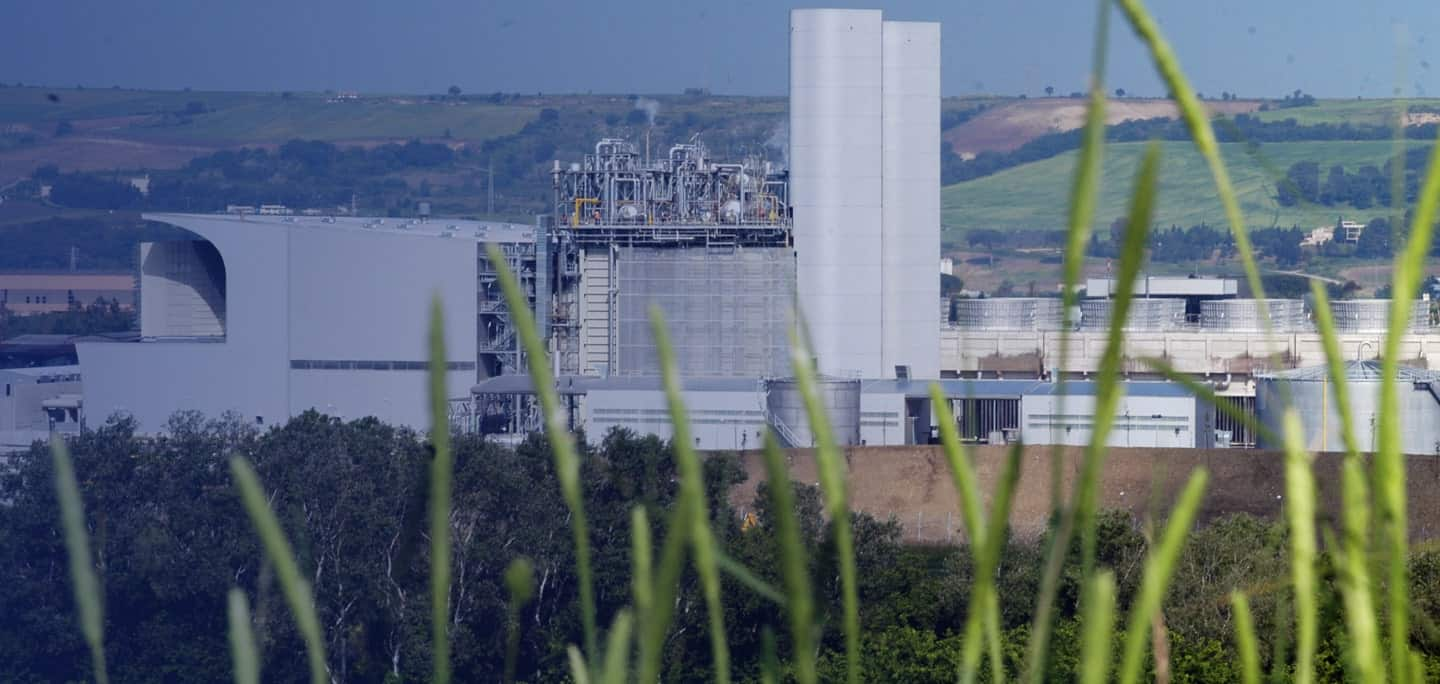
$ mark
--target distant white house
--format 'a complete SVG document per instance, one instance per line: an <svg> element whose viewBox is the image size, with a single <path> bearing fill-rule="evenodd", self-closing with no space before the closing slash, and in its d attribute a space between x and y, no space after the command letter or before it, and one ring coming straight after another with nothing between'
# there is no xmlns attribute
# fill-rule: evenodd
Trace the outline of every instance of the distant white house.
<svg viewBox="0 0 1440 684"><path fill-rule="evenodd" d="M1334 238L1335 232L1333 227L1322 226L1314 229L1307 234L1299 243L1301 247L1317 247L1329 242Z"/></svg>
<svg viewBox="0 0 1440 684"><path fill-rule="evenodd" d="M940 273L946 275L954 276L954 260L950 257L944 257L940 259Z"/></svg>

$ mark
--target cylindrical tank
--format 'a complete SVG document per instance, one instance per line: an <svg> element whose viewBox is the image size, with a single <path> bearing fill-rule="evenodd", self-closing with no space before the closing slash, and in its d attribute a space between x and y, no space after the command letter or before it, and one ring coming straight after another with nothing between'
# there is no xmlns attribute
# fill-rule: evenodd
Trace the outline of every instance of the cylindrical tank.
<svg viewBox="0 0 1440 684"><path fill-rule="evenodd" d="M807 448L817 445L798 383L792 378L768 380L766 391L767 419L783 444L790 447ZM823 377L816 380L819 397L826 410L835 442L839 446L859 445L860 439L860 408L861 380Z"/></svg>
<svg viewBox="0 0 1440 684"><path fill-rule="evenodd" d="M1331 301L1331 307L1337 332L1342 333L1378 333L1388 331L1388 319L1391 299L1352 299ZM1411 332L1431 328L1429 319L1428 302L1417 300L1412 308L1410 327Z"/></svg>
<svg viewBox="0 0 1440 684"><path fill-rule="evenodd" d="M1175 330L1183 327L1185 322L1185 300L1179 299L1146 298L1148 299L1132 299L1124 330L1134 332L1159 332ZM1108 331L1110 318L1115 302L1109 299L1089 299L1081 302L1081 329L1096 331Z"/></svg>
<svg viewBox="0 0 1440 684"><path fill-rule="evenodd" d="M1200 302L1200 322L1202 330L1221 332L1265 332L1266 328L1260 305L1262 300L1248 299L1232 299L1228 300L1208 300ZM1277 332L1298 332L1308 330L1309 326L1303 300L1295 299L1269 299L1264 301L1271 323L1270 330Z"/></svg>
<svg viewBox="0 0 1440 684"><path fill-rule="evenodd" d="M1060 330L1063 318L1063 301L1058 298L987 298L983 299L957 299L955 320L958 327L974 330Z"/></svg>
<svg viewBox="0 0 1440 684"><path fill-rule="evenodd" d="M1282 449L1283 419L1287 406L1294 406L1302 423L1306 451L1340 451L1344 449L1341 417L1335 402L1335 393L1326 366L1316 366L1256 376L1256 416L1271 434L1268 441L1262 433L1259 440L1261 448ZM1402 452L1410 454L1440 454L1440 373L1402 366L1398 369L1399 412L1402 437ZM1360 451L1374 451L1378 444L1379 391L1381 386L1381 364L1376 361L1350 361L1345 366L1346 382L1354 431Z"/></svg>

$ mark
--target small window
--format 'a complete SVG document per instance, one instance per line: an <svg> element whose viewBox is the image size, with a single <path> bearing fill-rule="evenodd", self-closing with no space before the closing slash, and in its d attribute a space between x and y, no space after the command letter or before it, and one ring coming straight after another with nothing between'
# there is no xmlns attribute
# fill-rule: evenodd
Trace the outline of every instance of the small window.
<svg viewBox="0 0 1440 684"><path fill-rule="evenodd" d="M5 396L9 397L12 393L11 384L7 383L5 386Z"/></svg>

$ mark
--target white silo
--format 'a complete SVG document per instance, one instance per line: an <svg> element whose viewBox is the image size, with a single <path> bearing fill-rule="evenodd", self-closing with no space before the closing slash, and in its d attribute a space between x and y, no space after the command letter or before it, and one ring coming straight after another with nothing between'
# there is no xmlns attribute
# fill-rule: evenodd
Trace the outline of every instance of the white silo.
<svg viewBox="0 0 1440 684"><path fill-rule="evenodd" d="M860 374L875 377L882 375L882 149L882 13L876 10L801 9L791 11L790 60L790 147L791 201L794 213L794 239L797 256L797 295L821 373L845 376Z"/></svg>
<svg viewBox="0 0 1440 684"><path fill-rule="evenodd" d="M939 276L934 265L940 260L940 73L941 36L939 22L883 22L882 145L883 149L882 298L882 372L888 377L897 366L910 366L910 377L939 378L939 326L935 308L930 305L940 294Z"/></svg>

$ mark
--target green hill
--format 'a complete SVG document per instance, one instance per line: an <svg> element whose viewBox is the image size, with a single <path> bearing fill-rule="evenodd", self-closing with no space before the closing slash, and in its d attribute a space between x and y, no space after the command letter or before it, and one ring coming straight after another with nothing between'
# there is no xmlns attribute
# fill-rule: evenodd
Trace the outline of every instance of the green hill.
<svg viewBox="0 0 1440 684"><path fill-rule="evenodd" d="M947 240L955 240L965 231L978 228L1063 230L1077 152L1072 152L1016 167L989 176L949 186L942 189L942 220ZM1312 227L1334 223L1338 215L1359 220L1383 213L1378 209L1357 210L1347 206L1309 206L1281 207L1275 200L1275 180L1295 161L1316 161L1323 170L1338 163L1351 172L1366 164L1380 165L1393 154L1393 142L1384 141L1266 143L1250 155L1244 142L1220 145L1250 227L1291 226ZM1156 225L1226 224L1208 167L1190 142L1163 142L1156 214ZM1125 214L1144 143L1125 143L1106 146L1096 220L1101 226Z"/></svg>

